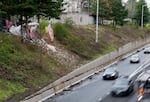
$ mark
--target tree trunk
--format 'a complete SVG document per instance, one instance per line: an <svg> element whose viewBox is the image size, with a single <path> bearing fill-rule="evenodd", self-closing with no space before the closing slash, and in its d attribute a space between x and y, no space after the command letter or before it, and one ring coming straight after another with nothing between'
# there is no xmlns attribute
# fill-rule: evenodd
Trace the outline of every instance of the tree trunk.
<svg viewBox="0 0 150 102"><path fill-rule="evenodd" d="M40 23L40 15L37 15L38 23Z"/></svg>

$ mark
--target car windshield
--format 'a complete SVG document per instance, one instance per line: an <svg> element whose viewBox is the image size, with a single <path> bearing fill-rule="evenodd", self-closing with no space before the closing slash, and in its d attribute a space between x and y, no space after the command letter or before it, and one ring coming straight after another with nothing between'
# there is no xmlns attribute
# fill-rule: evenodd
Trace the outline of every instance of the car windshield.
<svg viewBox="0 0 150 102"><path fill-rule="evenodd" d="M105 73L114 73L115 69L113 68L109 68L105 70Z"/></svg>
<svg viewBox="0 0 150 102"><path fill-rule="evenodd" d="M124 78L121 78L117 79L114 85L117 86L127 86L128 84L128 80Z"/></svg>
<svg viewBox="0 0 150 102"><path fill-rule="evenodd" d="M149 46L148 48L145 48L145 50L150 50Z"/></svg>
<svg viewBox="0 0 150 102"><path fill-rule="evenodd" d="M131 58L138 58L138 55L132 55Z"/></svg>

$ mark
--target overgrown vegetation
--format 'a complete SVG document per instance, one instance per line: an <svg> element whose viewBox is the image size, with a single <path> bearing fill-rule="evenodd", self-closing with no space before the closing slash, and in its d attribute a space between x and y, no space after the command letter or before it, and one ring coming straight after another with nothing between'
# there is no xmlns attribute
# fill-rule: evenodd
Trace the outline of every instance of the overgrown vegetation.
<svg viewBox="0 0 150 102"><path fill-rule="evenodd" d="M71 28L70 27L69 24L66 28L63 24L59 23L56 23L54 26L54 31L56 32L54 32L57 39L58 41L59 39L60 43L64 44L66 47L67 48L77 54L83 57L90 58L92 58L94 55L93 50L88 46L84 46L89 44L87 43L88 42L82 39L80 39L80 37L75 35L71 33L67 27Z"/></svg>
<svg viewBox="0 0 150 102"><path fill-rule="evenodd" d="M49 23L48 20L43 20L40 22L40 26L39 27L41 28L38 29L41 35L42 33L43 37L44 35L45 37L48 32L48 27Z"/></svg>
<svg viewBox="0 0 150 102"><path fill-rule="evenodd" d="M3 99L10 97L12 95L17 94L23 92L27 89L29 89L40 85L41 84L48 82L48 81L51 82L59 77L64 75L63 71L66 72L67 72L66 68L62 65L51 58L46 54L39 48L28 43L21 43L21 38L19 37L14 36L10 34L1 34L0 37L0 82L0 93L3 92L3 94L0 94L0 100ZM10 84L3 87L5 86L1 83L5 83L4 82Z"/></svg>
<svg viewBox="0 0 150 102"><path fill-rule="evenodd" d="M24 92L26 90L27 90L24 86L20 85L22 84L18 82L12 82L5 80L0 80L0 100L7 99L7 98L12 96L13 95L15 94L13 93L19 93L17 94Z"/></svg>

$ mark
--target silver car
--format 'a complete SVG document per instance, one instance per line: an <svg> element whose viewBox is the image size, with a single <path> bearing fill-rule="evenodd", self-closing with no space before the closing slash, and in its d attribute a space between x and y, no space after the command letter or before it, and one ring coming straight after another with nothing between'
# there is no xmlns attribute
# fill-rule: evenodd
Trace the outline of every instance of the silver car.
<svg viewBox="0 0 150 102"><path fill-rule="evenodd" d="M144 49L144 54L149 54L150 52L150 47L148 47Z"/></svg>
<svg viewBox="0 0 150 102"><path fill-rule="evenodd" d="M135 54L131 56L130 59L130 63L139 63L140 62L140 58L139 58L138 54Z"/></svg>

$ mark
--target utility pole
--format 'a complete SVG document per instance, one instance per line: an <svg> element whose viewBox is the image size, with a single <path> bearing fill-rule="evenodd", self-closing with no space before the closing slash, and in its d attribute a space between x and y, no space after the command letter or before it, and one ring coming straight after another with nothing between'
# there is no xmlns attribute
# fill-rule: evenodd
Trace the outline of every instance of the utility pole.
<svg viewBox="0 0 150 102"><path fill-rule="evenodd" d="M95 39L96 43L98 43L98 24L99 18L98 20L99 14L99 0L97 0L97 6L96 19L96 41Z"/></svg>
<svg viewBox="0 0 150 102"><path fill-rule="evenodd" d="M144 7L148 5L142 5L142 9L141 22L141 27L143 30L143 19Z"/></svg>

